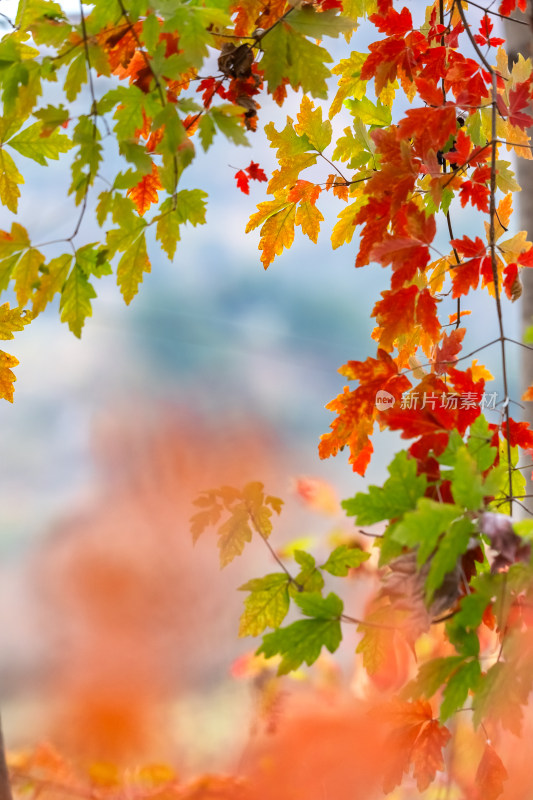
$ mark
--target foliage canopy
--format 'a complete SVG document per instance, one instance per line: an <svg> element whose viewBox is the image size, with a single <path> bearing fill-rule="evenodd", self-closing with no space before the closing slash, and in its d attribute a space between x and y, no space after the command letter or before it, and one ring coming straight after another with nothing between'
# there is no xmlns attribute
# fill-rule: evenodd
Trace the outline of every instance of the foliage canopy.
<svg viewBox="0 0 533 800"><path fill-rule="evenodd" d="M493 35L493 18L511 15L518 3L507 0L471 15L464 0L436 0L419 20L390 0L251 0L241 3L228 0L97 0L89 14L82 4L75 20L50 0L26 0L0 42L0 86L4 111L0 123L0 200L16 216L25 159L45 165L71 152L71 197L80 210L61 252L50 259L18 220L0 234L0 290L13 289L18 306L0 306L0 339L10 339L36 318L58 294L61 319L80 337L100 279L113 273L126 303L132 302L150 265L148 229L170 260L174 258L183 224L203 225L207 195L201 188L183 188L182 177L220 135L239 145L250 143L261 117L259 98L266 92L281 106L291 90L302 92L299 112L279 131L269 120L264 128L279 165L269 177L255 160L235 174L238 189L248 194L250 181L266 182L269 196L251 216L246 231L260 230L260 259L265 268L294 242L296 228L316 243L325 219L317 205L322 192L331 191L341 207L330 237L333 247L349 246L358 229L357 269L375 263L388 270L391 283L374 305L376 353L361 361L348 361L339 372L357 388L347 388L327 406L336 416L318 449L324 459L348 447L353 471L363 476L372 456L374 426L398 432L411 444L393 458L384 486L372 486L342 504L357 526L381 525L372 554L357 535L336 546L321 565L308 551L296 550L292 572L270 544L273 517L283 505L257 482L205 491L198 499L192 529L194 538L216 525L222 567L231 562L255 535L263 539L281 570L249 581L239 635L264 636L258 653L277 660L283 675L338 649L346 625L356 625L360 636L356 650L375 687L400 694L388 704L392 754L382 780L387 793L410 775L421 792L438 779L458 730L457 713L468 709L475 734L484 742L476 773L457 777L448 758L449 778L475 797L498 798L508 775L495 746L502 729L520 735L522 710L533 687L531 520L515 518L526 497L520 451L533 452L533 431L511 416L502 304L521 295L520 273L533 265L533 248L525 232L509 235L514 195L519 189L507 154L532 158L527 131L533 120L528 110L533 94L531 63L521 58L509 65L502 39ZM470 313L462 304L474 291L483 292L486 309L492 308L499 327L497 340L483 345L500 347L502 399L485 390L493 375L461 348ZM353 577L361 569L376 576L376 592L364 615L353 616L329 586L330 578ZM352 51L336 63L325 45L331 37L349 42L363 16L377 28L368 52ZM0 353L0 394L12 401L15 358ZM97 242L83 242L84 223L93 202L101 236ZM397 653L403 649L419 659L406 674L398 666ZM341 111L352 118L339 137L334 126ZM312 166L325 170L320 182L310 178ZM457 301L452 314L443 314L447 297ZM302 617L284 625L291 606ZM472 218L485 223L472 233ZM533 400L533 386L522 399Z"/></svg>

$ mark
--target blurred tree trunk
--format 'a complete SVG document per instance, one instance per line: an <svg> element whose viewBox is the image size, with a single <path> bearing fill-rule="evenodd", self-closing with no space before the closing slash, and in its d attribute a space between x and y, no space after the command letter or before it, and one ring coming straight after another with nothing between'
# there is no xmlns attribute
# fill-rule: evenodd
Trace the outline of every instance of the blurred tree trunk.
<svg viewBox="0 0 533 800"><path fill-rule="evenodd" d="M10 784L8 771L6 762L5 749L2 729L0 723L0 800L12 800L11 788Z"/></svg>
<svg viewBox="0 0 533 800"><path fill-rule="evenodd" d="M510 19L505 22L505 34L507 42L507 49L510 63L516 62L520 53L526 59L533 55L533 6L531 0L529 0L526 13L515 12L512 17L524 24L518 24ZM519 205L518 209L520 228L528 232L530 242L533 235L533 160L518 158L516 162L517 178L522 190L519 196ZM521 276L523 291L521 302L522 308L522 332L529 326L533 324L533 269L523 269ZM528 350L521 348L521 371L522 391L533 384L533 354ZM533 428L533 403L527 402L525 406L525 417ZM528 483L527 488L527 494L533 493L533 483L529 478L531 471L527 470ZM533 128L529 128L528 134L533 135ZM527 505L531 508L531 500Z"/></svg>

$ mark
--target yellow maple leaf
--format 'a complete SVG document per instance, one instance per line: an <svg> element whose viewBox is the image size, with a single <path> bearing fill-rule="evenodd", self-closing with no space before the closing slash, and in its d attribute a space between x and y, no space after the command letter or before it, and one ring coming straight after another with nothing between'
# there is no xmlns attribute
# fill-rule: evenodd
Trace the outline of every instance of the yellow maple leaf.
<svg viewBox="0 0 533 800"><path fill-rule="evenodd" d="M30 321L30 317L18 308L10 308L8 301L0 306L0 339L6 340L14 338L14 332L23 330L24 326Z"/></svg>
<svg viewBox="0 0 533 800"><path fill-rule="evenodd" d="M304 94L301 104L300 110L297 116L298 124L294 126L297 134L301 136L306 135L313 148L321 152L330 144L332 135L332 128L331 123L327 120L323 121L322 116L322 109L320 106L315 109L313 101Z"/></svg>
<svg viewBox="0 0 533 800"><path fill-rule="evenodd" d="M258 204L258 212L251 217L246 228L247 233L261 225L259 249L262 251L261 260L266 270L276 255L280 255L284 248L290 248L294 240L294 231L296 208L296 203L288 201L285 197Z"/></svg>
<svg viewBox="0 0 533 800"><path fill-rule="evenodd" d="M13 385L16 379L16 377L11 368L17 366L19 362L15 357L1 350L0 351L0 398L5 399L12 403L13 401L14 387Z"/></svg>
<svg viewBox="0 0 533 800"><path fill-rule="evenodd" d="M527 232L521 231L512 237L503 241L498 244L498 249L506 264L516 262L520 254L530 249L532 245L527 239Z"/></svg>
<svg viewBox="0 0 533 800"><path fill-rule="evenodd" d="M482 379L486 381L494 380L494 377L488 369L482 364L478 364L478 360L474 359L471 366L472 380L476 382Z"/></svg>
<svg viewBox="0 0 533 800"><path fill-rule="evenodd" d="M331 236L332 249L336 249L346 243L350 243L353 237L355 230L355 219L360 208L368 202L368 196L360 196L357 200L346 207L338 214L338 221L333 228Z"/></svg>

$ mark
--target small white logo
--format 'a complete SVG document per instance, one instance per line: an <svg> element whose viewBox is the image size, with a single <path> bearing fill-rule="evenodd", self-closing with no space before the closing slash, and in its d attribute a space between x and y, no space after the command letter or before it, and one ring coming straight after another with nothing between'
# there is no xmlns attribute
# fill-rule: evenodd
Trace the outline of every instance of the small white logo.
<svg viewBox="0 0 533 800"><path fill-rule="evenodd" d="M376 397L375 404L379 411L384 411L393 406L395 402L395 397L387 391L381 390L376 393Z"/></svg>

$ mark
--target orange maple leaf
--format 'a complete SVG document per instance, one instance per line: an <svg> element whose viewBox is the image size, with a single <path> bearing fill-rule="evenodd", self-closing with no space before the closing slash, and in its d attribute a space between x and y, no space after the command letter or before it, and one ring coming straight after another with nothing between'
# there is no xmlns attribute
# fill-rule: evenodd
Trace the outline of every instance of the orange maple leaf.
<svg viewBox="0 0 533 800"><path fill-rule="evenodd" d="M437 771L444 769L442 749L451 737L450 731L433 719L432 707L425 699L412 702L393 701L390 710L387 714L393 726L387 749L391 756L384 782L384 790L388 792L401 783L404 775L412 769L419 791L424 791L434 779Z"/></svg>
<svg viewBox="0 0 533 800"><path fill-rule="evenodd" d="M400 374L396 362L383 348L378 348L377 358L367 358L365 362L350 361L339 370L348 380L358 379L360 386L352 391L346 386L343 393L329 403L326 408L339 414L331 425L331 431L320 438L319 451L320 458L326 458L335 454L347 444L351 448L350 462L357 473L363 475L369 462L373 449L369 436L372 433L374 422L380 412L376 403L378 392L383 392L385 397L390 396L397 402L403 393L412 386L406 376Z"/></svg>
<svg viewBox="0 0 533 800"><path fill-rule="evenodd" d="M152 172L145 175L135 186L128 190L128 196L130 196L138 212L141 216L149 209L152 203L157 203L158 199L158 190L163 189L159 176L159 172L157 167L154 162L152 165Z"/></svg>
<svg viewBox="0 0 533 800"><path fill-rule="evenodd" d="M500 758L492 746L487 743L476 773L475 783L479 793L479 797L485 800L496 800L503 792L503 782L508 779L508 774Z"/></svg>

